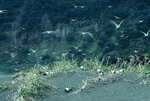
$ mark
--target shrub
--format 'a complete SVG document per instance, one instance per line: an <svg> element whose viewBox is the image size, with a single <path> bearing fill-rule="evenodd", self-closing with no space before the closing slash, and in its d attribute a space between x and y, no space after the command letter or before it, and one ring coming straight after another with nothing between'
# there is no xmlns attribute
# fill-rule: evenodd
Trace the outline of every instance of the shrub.
<svg viewBox="0 0 150 101"><path fill-rule="evenodd" d="M23 79L18 87L18 89L17 93L14 97L14 101L19 101L17 100L24 99L26 101L26 100L28 101L28 99L33 97L36 96L42 96L46 95L47 91L47 88L49 88L49 86L44 79L45 78L41 78L43 77L39 75L32 71L33 72L26 73L25 77Z"/></svg>

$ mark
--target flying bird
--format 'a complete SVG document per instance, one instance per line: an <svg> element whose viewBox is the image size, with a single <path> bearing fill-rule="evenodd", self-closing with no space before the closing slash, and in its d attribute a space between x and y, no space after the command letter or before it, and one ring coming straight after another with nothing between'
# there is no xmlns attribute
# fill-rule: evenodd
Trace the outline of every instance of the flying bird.
<svg viewBox="0 0 150 101"><path fill-rule="evenodd" d="M7 13L6 10L0 10L0 13Z"/></svg>
<svg viewBox="0 0 150 101"><path fill-rule="evenodd" d="M148 33L146 33L142 31L139 31L144 34L145 37L149 37L148 36L150 32L150 28L147 32Z"/></svg>
<svg viewBox="0 0 150 101"><path fill-rule="evenodd" d="M10 55L13 59L14 58L17 56L17 53L10 53Z"/></svg>
<svg viewBox="0 0 150 101"><path fill-rule="evenodd" d="M81 8L85 8L85 6L78 6Z"/></svg>
<svg viewBox="0 0 150 101"><path fill-rule="evenodd" d="M139 20L139 23L141 23L145 20Z"/></svg>
<svg viewBox="0 0 150 101"><path fill-rule="evenodd" d="M85 6L80 6L74 5L74 8L85 8Z"/></svg>
<svg viewBox="0 0 150 101"><path fill-rule="evenodd" d="M114 24L116 28L116 30L120 28L122 23L123 23L123 19L118 25L115 21L110 20L110 23Z"/></svg>
<svg viewBox="0 0 150 101"><path fill-rule="evenodd" d="M90 36L93 40L94 39L94 35L93 37L92 33L88 32L84 32L80 31L79 33L84 36L86 35Z"/></svg>
<svg viewBox="0 0 150 101"><path fill-rule="evenodd" d="M122 19L119 17L114 15L113 17L116 19Z"/></svg>
<svg viewBox="0 0 150 101"><path fill-rule="evenodd" d="M37 51L38 50L30 49L32 53L36 53Z"/></svg>
<svg viewBox="0 0 150 101"><path fill-rule="evenodd" d="M43 34L53 34L57 32L54 31L44 31Z"/></svg>
<svg viewBox="0 0 150 101"><path fill-rule="evenodd" d="M112 6L108 6L108 8L112 8Z"/></svg>

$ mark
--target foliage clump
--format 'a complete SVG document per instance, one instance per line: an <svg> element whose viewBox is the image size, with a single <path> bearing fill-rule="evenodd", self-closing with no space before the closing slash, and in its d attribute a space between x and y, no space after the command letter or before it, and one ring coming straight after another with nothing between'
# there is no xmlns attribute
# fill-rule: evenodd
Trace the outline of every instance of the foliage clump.
<svg viewBox="0 0 150 101"><path fill-rule="evenodd" d="M78 65L77 64L75 61L71 60L62 59L62 60L54 62L52 66L52 70L51 71L52 73L56 73L60 72L73 70L77 70Z"/></svg>
<svg viewBox="0 0 150 101"><path fill-rule="evenodd" d="M0 92L4 91L9 89L10 87L11 86L7 85L2 84L1 86L0 84Z"/></svg>
<svg viewBox="0 0 150 101"><path fill-rule="evenodd" d="M42 96L46 95L48 87L49 89L50 87L46 82L44 78L43 78L39 75L33 72L29 72L28 74L27 72L25 76L21 82L19 87L18 88L17 94L15 95L14 100L17 101L20 99L22 99L22 98L28 101L28 99L36 96Z"/></svg>

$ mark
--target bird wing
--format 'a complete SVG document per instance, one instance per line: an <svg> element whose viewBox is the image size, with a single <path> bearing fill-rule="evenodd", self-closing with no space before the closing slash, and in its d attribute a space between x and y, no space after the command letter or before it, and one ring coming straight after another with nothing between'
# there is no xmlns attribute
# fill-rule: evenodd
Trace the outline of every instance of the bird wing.
<svg viewBox="0 0 150 101"><path fill-rule="evenodd" d="M142 31L140 31L142 34L146 35L146 33Z"/></svg>
<svg viewBox="0 0 150 101"><path fill-rule="evenodd" d="M115 22L111 20L110 19L110 23L114 24L116 27L117 29L118 25L116 22Z"/></svg>
<svg viewBox="0 0 150 101"><path fill-rule="evenodd" d="M120 26L123 22L123 19L119 24Z"/></svg>
<svg viewBox="0 0 150 101"><path fill-rule="evenodd" d="M147 33L148 35L150 32L150 28Z"/></svg>
<svg viewBox="0 0 150 101"><path fill-rule="evenodd" d="M88 32L87 34L92 38L94 39L93 35L91 34L93 33Z"/></svg>

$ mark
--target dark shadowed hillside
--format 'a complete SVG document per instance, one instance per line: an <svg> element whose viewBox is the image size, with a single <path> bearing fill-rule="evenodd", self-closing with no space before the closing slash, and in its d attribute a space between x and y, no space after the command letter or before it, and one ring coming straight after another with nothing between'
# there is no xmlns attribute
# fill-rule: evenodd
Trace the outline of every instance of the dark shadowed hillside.
<svg viewBox="0 0 150 101"><path fill-rule="evenodd" d="M103 57L110 57L113 64L119 56L119 58L127 59L131 56L150 57L150 36L148 35L150 31L150 0L0 0L0 60L2 63L6 63L17 68L20 67L25 67L37 63L46 64L54 61L60 59L61 56L67 56L67 58L76 60L80 63L85 57L90 58L96 57L100 59Z"/></svg>

